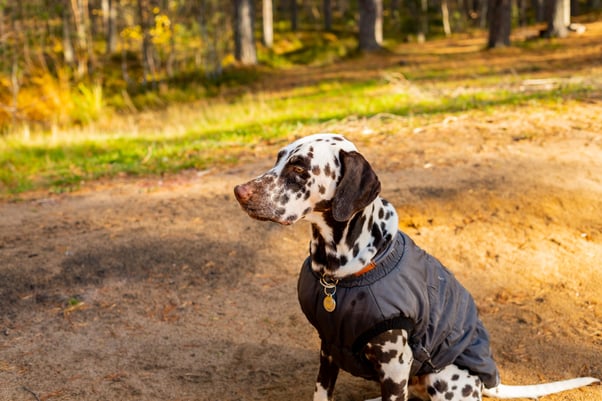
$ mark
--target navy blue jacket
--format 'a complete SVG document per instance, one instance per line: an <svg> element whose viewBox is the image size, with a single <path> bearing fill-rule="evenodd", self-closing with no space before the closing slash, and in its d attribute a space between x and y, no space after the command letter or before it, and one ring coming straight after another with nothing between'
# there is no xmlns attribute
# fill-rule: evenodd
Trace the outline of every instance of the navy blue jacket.
<svg viewBox="0 0 602 401"><path fill-rule="evenodd" d="M419 248L406 234L399 232L390 246L376 262L376 267L363 275L340 280L336 287L336 309L329 313L323 308L324 290L320 283L320 274L311 270L311 259L307 258L302 267L298 283L299 300L303 311L320 336L324 350L330 355L338 366L354 375L378 381L378 374L364 355L364 347L372 337L390 329L407 329L414 358L411 376L436 372L450 364L455 364L479 376L488 389L499 385L499 373L491 354L488 334L480 319L472 296L439 261Z"/></svg>

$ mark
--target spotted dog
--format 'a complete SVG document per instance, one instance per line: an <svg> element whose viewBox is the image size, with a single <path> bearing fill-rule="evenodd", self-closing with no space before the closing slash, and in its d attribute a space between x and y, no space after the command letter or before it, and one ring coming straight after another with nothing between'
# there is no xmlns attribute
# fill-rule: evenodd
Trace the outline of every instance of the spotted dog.
<svg viewBox="0 0 602 401"><path fill-rule="evenodd" d="M398 218L395 208L380 196L380 182L370 165L353 144L340 135L318 134L297 140L280 151L274 167L259 177L235 187L234 193L242 208L253 218L288 225L303 219L311 222L312 234L309 257L303 263L298 282L299 301L304 312L321 337L320 365L313 401L331 401L339 369L380 383L382 400L406 400L410 397L435 401L480 400L483 395L499 398L533 398L598 382L596 378L580 378L538 385L507 386L500 383L498 371L490 350L488 333L479 318L473 298L438 260L423 251L404 233L398 230Z"/></svg>

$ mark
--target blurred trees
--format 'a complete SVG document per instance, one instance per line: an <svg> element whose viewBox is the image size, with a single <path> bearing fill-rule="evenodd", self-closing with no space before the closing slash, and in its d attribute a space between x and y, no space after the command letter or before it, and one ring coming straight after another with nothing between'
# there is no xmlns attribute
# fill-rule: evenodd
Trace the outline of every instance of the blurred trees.
<svg viewBox="0 0 602 401"><path fill-rule="evenodd" d="M143 91L160 91L172 84L187 85L198 78L216 81L231 64L254 65L283 49L274 49L274 34L290 44L297 32L305 32L303 38L325 36L332 44L341 38L354 36L360 50L371 51L380 49L384 39L425 41L427 37L489 27L488 47L508 46L511 25L547 20L546 36L565 36L571 12L579 4L582 9L601 8L601 0L572 0L550 0L369 0L76 0L0 0L0 129L5 122L48 120L61 124L63 120L84 122L94 115L76 111L83 104L89 109L102 107L103 92L117 93L126 107L133 107L128 96ZM46 106L34 108L30 105L42 100Z"/></svg>

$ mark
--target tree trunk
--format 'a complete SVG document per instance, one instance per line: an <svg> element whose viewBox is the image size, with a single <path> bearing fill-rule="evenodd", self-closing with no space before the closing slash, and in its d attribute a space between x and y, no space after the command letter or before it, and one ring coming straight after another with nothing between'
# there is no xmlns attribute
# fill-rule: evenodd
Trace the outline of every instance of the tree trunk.
<svg viewBox="0 0 602 401"><path fill-rule="evenodd" d="M534 11L535 15L535 18L536 22L543 22L546 20L544 0L532 0L532 7Z"/></svg>
<svg viewBox="0 0 602 401"><path fill-rule="evenodd" d="M212 15L217 15L218 13L212 1L203 0L199 0L198 18L201 35L201 41L206 44L203 54L204 55L203 60L206 78L215 79L220 77L222 73L222 67L217 40L218 40L217 27L215 21L212 22L207 19ZM211 35L210 32L210 22L212 24Z"/></svg>
<svg viewBox="0 0 602 401"><path fill-rule="evenodd" d="M234 0L234 28L235 50L235 57L242 65L253 65L257 64L257 60L255 44L253 34L253 15L252 0Z"/></svg>
<svg viewBox="0 0 602 401"><path fill-rule="evenodd" d="M382 4L382 0L359 0L359 48L363 51L371 51L378 50L381 48L383 36L382 35L382 15L383 9Z"/></svg>
<svg viewBox="0 0 602 401"><path fill-rule="evenodd" d="M485 29L488 25L489 7L489 0L480 0L479 9L479 26L481 29Z"/></svg>
<svg viewBox="0 0 602 401"><path fill-rule="evenodd" d="M492 48L505 47L510 45L511 15L511 0L489 0L489 29L488 48Z"/></svg>
<svg viewBox="0 0 602 401"><path fill-rule="evenodd" d="M521 27L527 26L528 22L527 17L527 0L517 0L518 18L518 22Z"/></svg>
<svg viewBox="0 0 602 401"><path fill-rule="evenodd" d="M323 4L324 24L324 28L326 32L332 31L332 7L331 0L323 0Z"/></svg>
<svg viewBox="0 0 602 401"><path fill-rule="evenodd" d="M452 36L451 35L451 27L449 17L449 11L448 4L447 0L441 0L441 7L442 17L443 29L446 37Z"/></svg>
<svg viewBox="0 0 602 401"><path fill-rule="evenodd" d="M546 11L547 29L541 35L545 37L554 37L563 38L568 36L568 27L570 23L570 0L546 0Z"/></svg>
<svg viewBox="0 0 602 401"><path fill-rule="evenodd" d="M93 55L92 50L88 41L89 37L87 32L90 32L89 23L89 15L88 0L71 0L70 2L75 24L77 39L77 61L78 65L77 70L77 74L80 78L88 72L88 67L93 63L90 59L90 55Z"/></svg>
<svg viewBox="0 0 602 401"><path fill-rule="evenodd" d="M417 39L418 43L424 43L428 34L429 19L428 18L428 0L420 0L420 6L419 10Z"/></svg>
<svg viewBox="0 0 602 401"><path fill-rule="evenodd" d="M291 29L293 32L297 31L298 27L298 13L297 4L296 0L289 0L290 2L290 13Z"/></svg>
<svg viewBox="0 0 602 401"><path fill-rule="evenodd" d="M115 52L117 47L117 39L116 8L116 2L119 0L102 0L103 17L105 22L106 48L106 54L111 54Z"/></svg>
<svg viewBox="0 0 602 401"><path fill-rule="evenodd" d="M263 29L263 44L268 48L272 48L273 44L273 7L272 0L262 0L262 7Z"/></svg>
<svg viewBox="0 0 602 401"><path fill-rule="evenodd" d="M168 16L170 22L169 27L169 53L166 62L166 72L168 77L173 77L175 72L174 71L174 66L176 58L176 33L175 31L176 21L178 14L178 6L175 2L173 12L169 1L164 0L163 8L165 9Z"/></svg>
<svg viewBox="0 0 602 401"><path fill-rule="evenodd" d="M138 0L138 8L140 24L142 29L142 47L141 52L143 67L143 82L146 86L150 76L151 83L155 84L156 70L153 45L150 32L152 21L150 0Z"/></svg>
<svg viewBox="0 0 602 401"><path fill-rule="evenodd" d="M569 20L568 22L569 24L566 26L570 25L570 18L572 16L577 16L581 14L581 9L579 0L570 0Z"/></svg>
<svg viewBox="0 0 602 401"><path fill-rule="evenodd" d="M75 55L73 46L71 38L71 15L69 12L69 5L67 0L63 9L62 16L62 28L63 58L65 63L72 66L75 62Z"/></svg>

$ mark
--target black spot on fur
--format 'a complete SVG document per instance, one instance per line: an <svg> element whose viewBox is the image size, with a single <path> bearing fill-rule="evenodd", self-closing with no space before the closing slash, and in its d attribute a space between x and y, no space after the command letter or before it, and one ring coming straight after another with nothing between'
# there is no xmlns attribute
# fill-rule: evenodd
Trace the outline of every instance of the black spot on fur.
<svg viewBox="0 0 602 401"><path fill-rule="evenodd" d="M434 387L430 386L428 386L427 389L428 394L432 396L434 396L436 393L436 391Z"/></svg>
<svg viewBox="0 0 602 401"><path fill-rule="evenodd" d="M407 399L406 398L405 390L407 381L405 380L399 383L397 383L391 379L386 379L381 383L382 392L384 396L390 395L391 397L396 396L396 399L401 400Z"/></svg>
<svg viewBox="0 0 602 401"><path fill-rule="evenodd" d="M473 388L471 385L467 384L462 390L462 395L465 397L467 397L473 393Z"/></svg>
<svg viewBox="0 0 602 401"><path fill-rule="evenodd" d="M314 175L320 175L321 171L319 166L317 165L313 166L312 165L312 170L311 170Z"/></svg>
<svg viewBox="0 0 602 401"><path fill-rule="evenodd" d="M277 165L279 161L287 154L286 150L282 150L278 153L276 163Z"/></svg>
<svg viewBox="0 0 602 401"><path fill-rule="evenodd" d="M438 391L436 392L442 393L446 392L448 389L448 383L442 380L437 380L433 385L433 387Z"/></svg>
<svg viewBox="0 0 602 401"><path fill-rule="evenodd" d="M447 392L445 395L445 399L448 400L452 400L454 396L454 393L452 392Z"/></svg>
<svg viewBox="0 0 602 401"><path fill-rule="evenodd" d="M397 357L397 351L395 350L383 351L383 346L377 345L370 348L366 353L367 358L372 361L375 361L380 364L385 364L390 363L393 359Z"/></svg>
<svg viewBox="0 0 602 401"><path fill-rule="evenodd" d="M375 247L379 248L382 243L383 239L382 232L376 223L372 225L371 234L373 239L373 243Z"/></svg>
<svg viewBox="0 0 602 401"><path fill-rule="evenodd" d="M318 190L320 194L324 194L326 192L326 188L322 185L319 185L318 188Z"/></svg>
<svg viewBox="0 0 602 401"><path fill-rule="evenodd" d="M316 226L312 226L312 235L313 239L318 240L316 239L320 238L320 233L317 227Z"/></svg>
<svg viewBox="0 0 602 401"><path fill-rule="evenodd" d="M363 214L358 213L349 221L349 227L346 238L346 243L348 247L353 247L364 230L364 226L366 218Z"/></svg>
<svg viewBox="0 0 602 401"><path fill-rule="evenodd" d="M315 204L314 209L316 211L320 212L324 212L330 209L331 207L331 201L328 201L324 200Z"/></svg>

